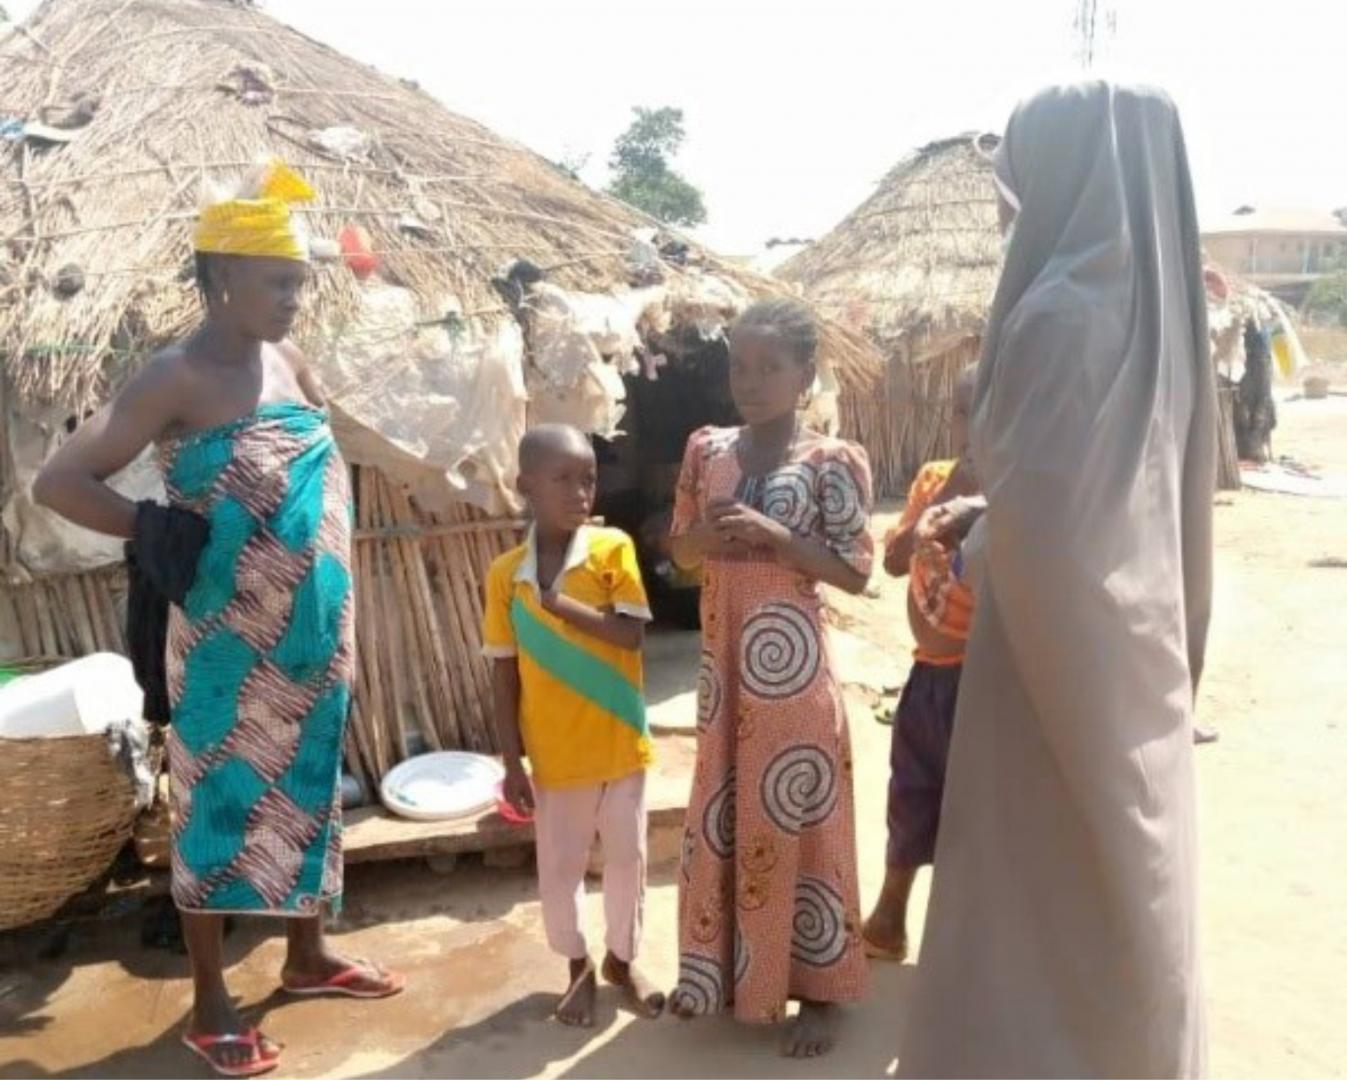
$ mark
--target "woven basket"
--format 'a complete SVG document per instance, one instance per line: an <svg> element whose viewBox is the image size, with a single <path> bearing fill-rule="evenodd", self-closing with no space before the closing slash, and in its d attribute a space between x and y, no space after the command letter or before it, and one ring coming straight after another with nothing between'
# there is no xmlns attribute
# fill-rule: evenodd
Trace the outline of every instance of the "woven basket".
<svg viewBox="0 0 1347 1080"><path fill-rule="evenodd" d="M131 779L110 756L102 734L50 738L0 739L0 931L23 925L52 916L67 900L90 887L107 869L130 835L136 814ZM29 661L19 665L7 661L4 666L40 670L52 664Z"/></svg>

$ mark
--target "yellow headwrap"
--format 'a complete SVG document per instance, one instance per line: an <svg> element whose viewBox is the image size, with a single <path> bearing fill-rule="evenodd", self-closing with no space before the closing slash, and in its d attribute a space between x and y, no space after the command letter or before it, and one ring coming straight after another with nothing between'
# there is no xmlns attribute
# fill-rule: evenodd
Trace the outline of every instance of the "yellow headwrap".
<svg viewBox="0 0 1347 1080"><path fill-rule="evenodd" d="M292 218L290 204L311 201L316 193L303 178L279 161L273 161L256 188L256 197L229 199L204 207L199 215L194 238L194 250L204 253L272 257L301 261L308 261L308 245Z"/></svg>

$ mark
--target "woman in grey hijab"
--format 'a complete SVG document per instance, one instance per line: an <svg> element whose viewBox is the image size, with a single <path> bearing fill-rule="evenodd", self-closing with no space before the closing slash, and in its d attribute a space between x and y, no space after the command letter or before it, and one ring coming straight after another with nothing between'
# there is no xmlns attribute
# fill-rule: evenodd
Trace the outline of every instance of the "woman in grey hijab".
<svg viewBox="0 0 1347 1080"><path fill-rule="evenodd" d="M1191 1076L1204 1068L1204 1038L1195 918L1196 842L1192 709L1203 660L1210 608L1215 450L1215 388L1208 347L1197 224L1183 136L1175 107L1163 93L1098 82L1045 90L1016 109L997 154L996 176L1015 226L989 324L975 403L973 454L988 504L964 545L978 597L952 744L931 904L899 1071L908 1076ZM968 530L968 514L946 523L952 538Z"/></svg>

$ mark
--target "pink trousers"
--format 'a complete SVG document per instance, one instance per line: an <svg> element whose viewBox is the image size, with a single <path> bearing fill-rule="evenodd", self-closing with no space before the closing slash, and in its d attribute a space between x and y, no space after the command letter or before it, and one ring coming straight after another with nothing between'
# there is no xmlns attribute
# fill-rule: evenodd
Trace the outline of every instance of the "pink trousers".
<svg viewBox="0 0 1347 1080"><path fill-rule="evenodd" d="M540 897L549 947L572 961L589 956L581 921L585 877L591 846L597 833L603 857L603 887L607 949L625 963L635 959L641 934L646 871L646 827L645 774L643 770L613 782L569 788L535 789L535 826Z"/></svg>

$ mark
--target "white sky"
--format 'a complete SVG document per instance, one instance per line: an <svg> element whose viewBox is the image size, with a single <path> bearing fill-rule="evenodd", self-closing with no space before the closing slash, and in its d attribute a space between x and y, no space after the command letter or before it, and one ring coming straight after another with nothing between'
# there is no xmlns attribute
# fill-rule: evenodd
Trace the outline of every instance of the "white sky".
<svg viewBox="0 0 1347 1080"><path fill-rule="evenodd" d="M585 180L601 186L612 141L629 121L632 105L676 105L685 110L688 140L676 166L705 192L710 218L702 238L725 253L753 253L772 235L818 237L849 212L900 157L923 142L972 128L999 129L1016 100L1044 83L1078 74L1072 23L1077 0L679 0L422 0L268 0L263 9L308 34L394 75L413 78L447 105L553 158L590 153ZM1243 203L1328 209L1347 204L1347 4L1340 0L1278 0L1270 4L1222 0L1101 0L1116 11L1116 33L1100 45L1105 58L1096 71L1161 84L1173 94L1183 112L1202 214L1210 219ZM12 17L26 16L36 0L5 0Z"/></svg>

